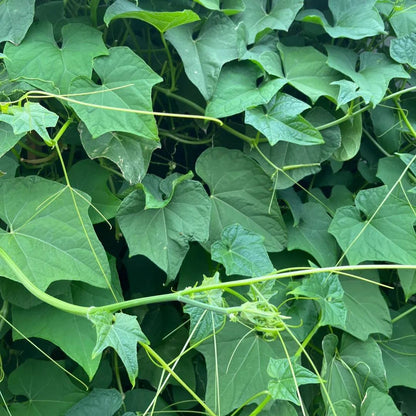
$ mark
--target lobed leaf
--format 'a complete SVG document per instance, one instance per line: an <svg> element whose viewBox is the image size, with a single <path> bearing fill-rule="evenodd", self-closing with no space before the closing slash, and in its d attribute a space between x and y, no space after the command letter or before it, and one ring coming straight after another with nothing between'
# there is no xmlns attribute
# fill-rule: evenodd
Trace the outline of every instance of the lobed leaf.
<svg viewBox="0 0 416 416"><path fill-rule="evenodd" d="M318 10L303 10L297 15L297 20L313 23L321 25L332 38L341 38L360 39L385 33L384 30L384 23L375 6L376 0L345 0L341 2L336 0L329 0L328 5L333 17L333 25L330 24L324 14Z"/></svg>
<svg viewBox="0 0 416 416"><path fill-rule="evenodd" d="M33 24L24 40L18 47L8 43L3 50L8 58L5 63L10 76L16 78L21 77L36 88L53 93L68 93L71 81L80 76L91 78L93 65L93 58L102 55L107 55L108 51L103 42L101 32L89 26L79 23L72 23L65 25L62 29L62 47L57 47L51 23L44 21ZM78 46L82 44L82 49Z"/></svg>
<svg viewBox="0 0 416 416"><path fill-rule="evenodd" d="M135 110L152 112L151 93L151 88L162 80L145 62L130 49L125 47L110 48L108 57L97 58L94 63L94 70L101 79L102 84L98 85L86 78L78 78L72 82L69 90L71 94L82 94L75 98L82 103L71 103L72 107L88 129L93 138L115 131L129 133L153 140L158 141L157 129L153 115L133 113ZM99 106L115 108L116 110L103 108Z"/></svg>
<svg viewBox="0 0 416 416"><path fill-rule="evenodd" d="M136 317L122 313L117 313L113 315L107 312L98 312L88 316L88 319L93 323L96 328L97 335L97 339L95 347L93 351L93 357L101 354L104 349L108 347L112 347L120 357L126 369L131 384L134 388L136 378L138 374L137 343L149 344L149 341L142 331Z"/></svg>
<svg viewBox="0 0 416 416"><path fill-rule="evenodd" d="M34 13L35 0L5 0L0 3L0 42L7 41L11 42L16 45L20 43L24 38L29 28L33 21Z"/></svg>
<svg viewBox="0 0 416 416"><path fill-rule="evenodd" d="M244 228L238 224L233 224L224 228L221 234L221 240L214 242L211 246L212 259L224 265L226 270L227 275L237 274L245 276L256 277L270 273L274 269L263 243L264 238L261 236Z"/></svg>
<svg viewBox="0 0 416 416"><path fill-rule="evenodd" d="M7 230L0 229L0 245L35 286L44 291L53 281L62 280L81 281L97 287L107 288L109 284L110 271L106 254L94 231L88 216L89 197L81 194L75 194L73 199L69 188L58 183L39 177L31 176L0 180L0 217L7 226ZM4 261L0 261L0 274L12 280L19 281L19 279Z"/></svg>
<svg viewBox="0 0 416 416"><path fill-rule="evenodd" d="M208 149L200 155L196 163L196 172L208 185L211 192L211 213L209 237L208 244L219 240L223 228L234 223L238 223L245 228L261 235L265 238L264 243L267 251L282 251L286 242L286 232L279 208L272 196L270 189L270 180L256 163L239 151L217 147L217 148Z"/></svg>

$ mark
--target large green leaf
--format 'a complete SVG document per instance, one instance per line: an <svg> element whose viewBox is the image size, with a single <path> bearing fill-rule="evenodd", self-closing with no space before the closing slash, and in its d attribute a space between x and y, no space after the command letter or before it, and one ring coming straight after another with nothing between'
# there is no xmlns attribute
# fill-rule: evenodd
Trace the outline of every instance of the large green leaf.
<svg viewBox="0 0 416 416"><path fill-rule="evenodd" d="M80 161L72 166L68 174L71 185L72 186L88 194L91 198L92 205L89 210L89 214L92 222L95 224L114 217L121 202L110 190L107 185L107 182L110 176L109 172L93 161L86 159Z"/></svg>
<svg viewBox="0 0 416 416"><path fill-rule="evenodd" d="M335 239L327 232L331 221L330 217L322 206L314 202L309 202L302 205L300 211L299 222L288 227L288 250L300 249L310 253L317 261L321 267L329 267L333 265L337 262L337 247Z"/></svg>
<svg viewBox="0 0 416 416"><path fill-rule="evenodd" d="M267 2L267 0L260 0L256 1L248 0L243 0L245 5L245 10L234 17L235 22L238 23L243 22L247 28L248 36L248 43L250 44L255 42L257 34L267 29L283 30L287 31L295 18L297 13L303 5L303 0L274 0L271 2Z"/></svg>
<svg viewBox="0 0 416 416"><path fill-rule="evenodd" d="M89 196L74 194L76 209L69 188L58 183L37 176L8 179L0 181L0 217L7 226L7 230L0 229L0 245L35 286L42 290L46 289L51 282L59 280L78 280L103 288L109 287L110 271L105 252L95 233L88 216ZM18 282L19 279L4 261L0 261L0 274Z"/></svg>
<svg viewBox="0 0 416 416"><path fill-rule="evenodd" d="M33 24L22 43L18 47L7 43L4 51L7 56L6 67L11 77L17 78L22 77L35 87L51 92L67 93L72 80L79 76L91 77L93 65L93 58L108 53L103 41L101 32L89 26L79 23L71 23L62 28L63 43L61 48L56 44L51 23L45 22Z"/></svg>
<svg viewBox="0 0 416 416"><path fill-rule="evenodd" d="M402 66L394 62L382 53L368 52L364 52L359 55L350 49L327 45L326 47L328 54L328 65L347 76L354 82L344 80L339 83L340 88L338 104L343 104L357 97L362 97L366 103L371 102L374 106L382 100L392 78L409 78L409 76ZM356 71L358 57L360 61L360 69ZM347 89L353 91L348 94L344 91ZM345 93L347 97L342 98Z"/></svg>
<svg viewBox="0 0 416 416"><path fill-rule="evenodd" d="M277 92L287 82L283 79L274 79L260 83L262 84L257 86L257 81L263 74L259 67L248 61L230 63L224 66L221 71L214 93L206 108L206 115L219 118L236 114L242 112L248 108L268 103Z"/></svg>
<svg viewBox="0 0 416 416"><path fill-rule="evenodd" d="M295 143L301 145L314 145L324 143L321 134L306 120L300 114L306 109L311 107L309 105L287 94L282 93L278 93L262 108L256 108L247 110L245 116L245 122L252 125L264 135L272 146L279 141L285 141Z"/></svg>
<svg viewBox="0 0 416 416"><path fill-rule="evenodd" d="M321 96L326 96L336 101L337 96L337 87L331 84L340 79L339 74L327 65L327 57L323 54L311 46L301 47L290 47L278 42L278 47L281 58L286 81L291 85L307 96L314 102Z"/></svg>
<svg viewBox="0 0 416 416"><path fill-rule="evenodd" d="M403 64L407 64L416 69L416 57L414 52L416 48L416 33L413 32L408 35L403 36L399 38L392 39L390 45L390 56L396 61Z"/></svg>
<svg viewBox="0 0 416 416"><path fill-rule="evenodd" d="M245 276L255 277L264 275L269 273L273 270L273 266L269 258L263 243L264 238L260 235L246 229L238 224L233 224L224 228L221 234L221 240L214 242L211 246L212 259L221 263L225 266L227 275L237 274Z"/></svg>
<svg viewBox="0 0 416 416"><path fill-rule="evenodd" d="M285 173L279 171L275 177L273 177L275 189L285 189L290 187L303 178L321 170L319 164L328 159L339 146L341 141L341 134L338 126L334 126L324 130L321 132L326 144L311 146L303 146L298 144L287 142L278 142L274 147L267 143L260 143L259 147L263 154ZM320 107L312 109L305 118L313 125L319 126L327 122L333 121L333 117ZM256 150L251 150L250 156L257 160L264 171L270 176L274 175L275 171L259 154Z"/></svg>
<svg viewBox="0 0 416 416"><path fill-rule="evenodd" d="M162 80L145 62L130 49L126 47L116 47L109 50L109 56L97 58L94 62L94 70L102 80L100 85L94 83L88 79L79 78L72 82L70 89L71 94L85 94L74 98L85 104L70 103L81 120L85 123L93 138L115 131L130 133L149 139L158 140L157 129L153 115L137 114L131 111L139 110L152 111L151 94L151 88ZM98 106L106 106L120 110L115 110L100 108ZM88 103L92 105L97 107L89 107Z"/></svg>
<svg viewBox="0 0 416 416"><path fill-rule="evenodd" d="M4 122L0 121L0 138L1 136L0 145L0 157L1 157L12 148L13 148L23 135L25 133L16 134L14 133L12 125ZM1 113L0 116L1 118Z"/></svg>
<svg viewBox="0 0 416 416"><path fill-rule="evenodd" d="M390 339L379 337L378 342L383 355L383 359L386 371L388 388L396 386L405 386L416 389L416 380L414 376L416 369L416 337L414 320L410 317L404 317L393 324L393 332Z"/></svg>
<svg viewBox="0 0 416 416"><path fill-rule="evenodd" d="M22 41L26 33L33 21L34 13L35 0L5 0L0 3L0 42L7 41L18 44Z"/></svg>
<svg viewBox="0 0 416 416"><path fill-rule="evenodd" d="M281 61L276 46L276 37L271 33L264 36L257 42L248 50L244 54L241 58L241 60L250 60L260 66L263 70L269 74L280 78L284 77L282 70Z"/></svg>
<svg viewBox="0 0 416 416"><path fill-rule="evenodd" d="M28 132L33 130L37 132L46 142L50 142L50 137L46 127L54 127L58 120L58 115L48 110L38 103L26 102L23 107L19 106L9 106L7 113L0 113L0 122L4 122L12 126L14 136L19 138Z"/></svg>
<svg viewBox="0 0 416 416"><path fill-rule="evenodd" d="M371 386L367 391L363 401L361 405L361 416L371 416L375 415L380 416L401 416L402 414L397 408L392 398L386 393L381 392L375 387Z"/></svg>
<svg viewBox="0 0 416 416"><path fill-rule="evenodd" d="M301 385L310 384L316 384L320 382L316 374L298 364L292 360L291 366L287 358L278 359L270 358L267 370L268 375L273 378L268 384L268 391L275 400L288 400L300 406L300 401L297 394L297 387ZM294 379L294 374L296 378L296 382Z"/></svg>
<svg viewBox="0 0 416 416"><path fill-rule="evenodd" d="M72 407L70 409L64 416L113 416L122 405L123 401L121 393L115 389L102 389L99 388L92 390L92 392L82 399Z"/></svg>
<svg viewBox="0 0 416 416"><path fill-rule="evenodd" d="M414 221L414 212L408 204L392 196L379 208L387 193L387 186L383 186L360 191L355 200L355 207L343 207L338 209L329 228L329 232L334 235L345 254L351 264L357 264L366 261L389 261L394 263L413 264L416 257L416 239L413 227ZM369 221L377 209L378 211L370 223ZM361 215L365 216L364 220Z"/></svg>
<svg viewBox="0 0 416 416"><path fill-rule="evenodd" d="M385 300L380 292L379 288L374 284L349 277L340 278L344 292L344 304L347 310L347 317L344 330L355 337L363 341L367 340L370 334L382 334L387 337L391 336L392 326L389 311ZM359 276L378 282L374 275L367 273L360 273Z"/></svg>
<svg viewBox="0 0 416 416"><path fill-rule="evenodd" d="M151 156L154 150L160 147L157 141L144 138L126 133L114 132L110 132L93 139L90 133L84 124L80 124L80 132L81 142L89 157L92 159L103 157L108 159L115 163L121 171L125 179L131 184L135 184L141 182L145 176L150 162Z"/></svg>
<svg viewBox="0 0 416 416"><path fill-rule="evenodd" d="M333 333L325 336L322 345L324 354L324 358L322 370L322 376L326 381L325 385L332 402L337 402L346 399L358 407L363 399L366 391L369 386L374 386L384 391L387 391L385 375L385 371L380 350L376 342L370 338L365 342L359 341L349 335L343 335L341 345L337 349L338 339Z"/></svg>
<svg viewBox="0 0 416 416"><path fill-rule="evenodd" d="M223 148L211 148L202 153L196 162L196 172L206 182L210 189L212 207L210 225L209 242L211 243L220 239L223 228L234 223L238 223L245 228L261 235L265 238L264 243L267 250L276 252L282 250L286 243L286 233L279 208L270 190L271 181L257 164L238 150L230 150Z"/></svg>
<svg viewBox="0 0 416 416"><path fill-rule="evenodd" d="M199 16L191 10L186 10L174 12L158 12L146 10L139 7L127 0L117 0L107 8L104 17L104 22L108 25L113 20L123 18L131 18L140 20L148 23L155 27L158 31L162 33L174 27L193 22L199 20Z"/></svg>
<svg viewBox="0 0 416 416"><path fill-rule="evenodd" d="M123 363L127 372L131 384L134 388L136 378L138 374L137 343L141 343L148 344L149 342L147 338L142 331L136 317L122 313L117 313L113 315L107 312L98 312L88 316L89 320L93 323L96 328L97 336L97 341L93 353L93 357L101 354L104 349L108 347L112 347L116 351Z"/></svg>
<svg viewBox="0 0 416 416"><path fill-rule="evenodd" d="M258 393L267 390L270 378L267 374L267 368L270 358L281 358L285 357L279 341L267 342L253 332L247 333L248 329L237 323L227 323L222 331L196 348L204 355L207 371L207 388L205 398L207 405L221 416L226 415L236 408L247 402L245 401L260 403L264 397L252 397ZM287 345L290 350L294 346Z"/></svg>
<svg viewBox="0 0 416 416"><path fill-rule="evenodd" d="M29 308L24 308L13 305L12 311L13 323L26 337L34 337L48 340L62 349L67 355L81 366L91 380L95 374L100 363L101 354L92 359L92 353L96 343L96 334L93 326L86 318L67 313L59 310L49 305L43 303L37 306ZM116 301L110 291L98 288L93 288L81 283L72 283L68 288L64 296L58 296L62 299L73 304L84 306L99 306L112 303ZM14 339L22 339L20 334L14 332ZM71 331L67 330L71 327Z"/></svg>
<svg viewBox="0 0 416 416"><path fill-rule="evenodd" d="M393 8L389 14L389 21L398 37L409 35L414 32L416 23L416 11L415 4L414 0L401 0L397 5L397 6Z"/></svg>
<svg viewBox="0 0 416 416"><path fill-rule="evenodd" d="M46 415L62 415L77 402L85 396L85 393L77 387L69 380L67 375L52 362L29 359L12 372L8 379L8 388L15 396L23 396L28 400L10 405L9 410L13 416Z"/></svg>
<svg viewBox="0 0 416 416"><path fill-rule="evenodd" d="M341 1L335 0L329 0L328 4L333 16L333 24L331 25L323 13L318 10L303 10L297 17L298 20L319 24L324 27L325 31L333 38L337 38L344 37L352 39L361 39L366 37L375 36L384 33L384 23L375 7L376 0L345 0Z"/></svg>
<svg viewBox="0 0 416 416"><path fill-rule="evenodd" d="M207 101L213 94L222 66L226 63L238 58L242 49L243 36L230 19L226 16L222 14L213 14L205 21L196 39L193 35L195 24L189 24L169 30L166 34L166 38L171 42L178 52L182 60L186 74L190 80L199 90Z"/></svg>
<svg viewBox="0 0 416 416"><path fill-rule="evenodd" d="M331 325L341 328L345 327L347 312L344 302L344 291L339 280L337 275L329 274L315 274L307 278L303 279L301 285L289 292L290 294L305 296L309 297L314 300L319 304L321 311L321 318L319 324L322 326Z"/></svg>
<svg viewBox="0 0 416 416"><path fill-rule="evenodd" d="M131 256L138 254L143 254L166 272L168 281L173 280L176 276L189 247L189 241L205 241L208 237L209 218L211 207L209 199L201 183L194 181L186 180L174 186L169 195L162 200L159 208L146 209L147 201L152 194L149 190L138 190L130 194L121 204L117 217L122 231L127 241ZM162 188L169 178L163 181L158 177L157 189L160 193ZM155 200L155 194L151 200Z"/></svg>

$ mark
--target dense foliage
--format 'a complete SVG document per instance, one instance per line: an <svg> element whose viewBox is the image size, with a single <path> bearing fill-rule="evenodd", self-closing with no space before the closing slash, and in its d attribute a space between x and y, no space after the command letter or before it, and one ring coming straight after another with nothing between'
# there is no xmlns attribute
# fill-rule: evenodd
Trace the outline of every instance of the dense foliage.
<svg viewBox="0 0 416 416"><path fill-rule="evenodd" d="M298 415L376 416L415 415L416 361L416 212L416 0L48 0L1 0L0 5L0 189L0 380L0 415L102 416L207 414L211 416Z"/></svg>

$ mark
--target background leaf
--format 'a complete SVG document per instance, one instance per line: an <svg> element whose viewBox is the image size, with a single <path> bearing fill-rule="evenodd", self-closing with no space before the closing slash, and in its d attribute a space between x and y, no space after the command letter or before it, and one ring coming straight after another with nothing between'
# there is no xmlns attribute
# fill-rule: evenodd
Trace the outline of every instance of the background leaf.
<svg viewBox="0 0 416 416"><path fill-rule="evenodd" d="M294 362L292 363L293 369L293 373L291 369L287 358L279 359L270 358L269 364L267 369L268 375L273 378L268 384L269 391L273 398L277 400L288 400L300 406L300 402L297 393L297 386L306 384L319 383L317 376L309 370ZM293 374L294 372L296 379L296 383L294 379Z"/></svg>
<svg viewBox="0 0 416 416"><path fill-rule="evenodd" d="M273 0L271 4L270 10L266 10L267 0L252 1L250 0L243 0L244 4L244 11L238 14L234 18L235 22L238 23L243 22L247 28L248 34L248 43L250 44L254 42L257 34L267 29L287 30L295 18L297 13L303 4L303 0Z"/></svg>
<svg viewBox="0 0 416 416"><path fill-rule="evenodd" d="M26 33L33 21L35 0L4 0L0 5L0 42L9 41L15 44L19 44L23 39Z"/></svg>
<svg viewBox="0 0 416 416"><path fill-rule="evenodd" d="M89 394L69 409L65 416L113 416L122 405L122 397L119 391L112 389L93 389L90 394Z"/></svg>
<svg viewBox="0 0 416 416"><path fill-rule="evenodd" d="M139 190L135 191L122 201L117 217L129 247L130 255L143 254L151 260L167 273L168 281L174 280L189 248L189 241L204 241L208 239L209 216L211 208L209 200L201 184L195 181L184 181L175 188L171 201L166 206L158 209L145 209L146 200L144 191Z"/></svg>
<svg viewBox="0 0 416 416"><path fill-rule="evenodd" d="M11 392L16 395L24 396L27 400L19 403L12 404L9 408L10 412L16 416L57 414L63 414L74 404L84 397L85 393L77 387L68 379L67 375L52 362L29 359L12 372L8 379L8 387Z"/></svg>
<svg viewBox="0 0 416 416"><path fill-rule="evenodd" d="M385 366L387 379L388 388L395 386L405 386L416 389L416 381L413 376L416 369L416 356L415 352L416 342L416 338L414 321L408 317L404 317L393 324L393 332L389 339L379 337L378 341L383 357L383 361Z"/></svg>
<svg viewBox="0 0 416 416"><path fill-rule="evenodd" d="M225 227L221 234L221 240L214 242L211 246L212 259L221 263L225 266L227 275L238 274L245 276L255 277L264 275L273 271L273 266L267 254L267 252L263 244L264 237L245 229L238 224L233 224Z"/></svg>
<svg viewBox="0 0 416 416"><path fill-rule="evenodd" d="M413 52L416 47L416 33L411 33L408 35L406 35L399 38L392 39L390 46L390 56L396 61L403 64L407 64L416 69L416 57Z"/></svg>
<svg viewBox="0 0 416 416"><path fill-rule="evenodd" d="M121 202L109 189L107 185L107 182L110 176L110 173L99 165L89 160L84 160L73 165L68 173L71 185L88 194L91 198L92 205L89 210L90 217L93 224L101 222L106 219L110 219L114 217Z"/></svg>
<svg viewBox="0 0 416 416"><path fill-rule="evenodd" d="M153 151L161 146L157 141L144 138L126 133L116 132L110 132L93 139L90 133L84 124L80 124L80 132L81 142L89 157L92 159L103 157L108 159L115 163L121 171L125 179L131 184L135 184L141 182L147 172Z"/></svg>
<svg viewBox="0 0 416 416"><path fill-rule="evenodd" d="M231 224L238 223L245 228L261 235L265 238L264 243L267 251L281 251L286 243L286 233L280 211L275 201L271 200L270 183L269 179L254 162L238 150L230 150L218 147L211 149L207 149L199 158L196 164L196 172L209 186L211 193L211 201L212 205L209 238L210 243L220 239L220 235L224 227ZM238 199L234 198L238 194Z"/></svg>

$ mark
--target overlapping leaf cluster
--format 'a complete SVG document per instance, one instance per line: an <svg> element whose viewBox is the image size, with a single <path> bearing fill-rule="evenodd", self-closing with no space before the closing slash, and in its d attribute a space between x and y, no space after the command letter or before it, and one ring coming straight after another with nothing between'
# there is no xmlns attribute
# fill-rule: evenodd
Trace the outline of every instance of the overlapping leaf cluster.
<svg viewBox="0 0 416 416"><path fill-rule="evenodd" d="M416 344L414 296L416 292L415 163L416 118L415 113L416 0L140 0L56 0L5 0L0 3L0 323L1 390L0 415L128 415L161 411L174 415L201 411L211 415L283 415L312 414L352 416L415 414L411 391L415 390ZM85 392L69 380L70 374L92 390Z"/></svg>

